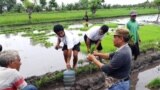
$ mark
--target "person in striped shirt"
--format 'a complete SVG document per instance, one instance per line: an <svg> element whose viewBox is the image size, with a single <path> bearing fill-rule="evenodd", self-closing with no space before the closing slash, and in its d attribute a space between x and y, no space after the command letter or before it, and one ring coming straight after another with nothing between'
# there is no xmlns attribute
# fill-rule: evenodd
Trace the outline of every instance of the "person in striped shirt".
<svg viewBox="0 0 160 90"><path fill-rule="evenodd" d="M25 81L23 77L20 73L19 71L21 64L21 60L19 55L17 51L15 50L8 50L0 52L0 90L37 90L37 88L36 87L32 85L28 85L26 81Z"/></svg>

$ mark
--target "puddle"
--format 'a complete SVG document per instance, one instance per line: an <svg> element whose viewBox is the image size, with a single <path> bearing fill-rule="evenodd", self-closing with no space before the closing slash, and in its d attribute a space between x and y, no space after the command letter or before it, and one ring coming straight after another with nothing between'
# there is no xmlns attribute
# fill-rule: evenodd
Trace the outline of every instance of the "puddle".
<svg viewBox="0 0 160 90"><path fill-rule="evenodd" d="M34 45L32 41L27 37L22 37L19 35L10 35L8 36L4 35L0 35L1 40L0 42L2 45L4 50L5 49L13 49L18 50L21 57L21 61L22 63L20 71L25 77L33 76L34 75L40 75L44 74L48 72L52 72L58 70L65 69L65 63L63 58L63 54L61 50L56 50L55 51L54 46L50 47L51 48L46 48L40 44L38 44ZM51 42L56 42L57 38L56 37L51 37L49 40L53 41ZM83 59L84 57L85 56L80 53L79 54L79 59Z"/></svg>
<svg viewBox="0 0 160 90"><path fill-rule="evenodd" d="M31 37L23 37L20 35L24 33L20 33L18 34L6 34L8 35L1 34L0 37L1 38L0 43L3 47L3 49L14 49L18 50L21 57L22 63L20 71L25 77L27 77L35 75L40 75L44 74L48 72L53 72L58 70L65 69L65 63L63 57L63 52L60 50L56 50L54 49L54 45L48 48L45 48L42 44L38 44L34 42L29 38ZM71 25L70 24L69 29L72 28L70 31L76 34L80 35L80 40L83 41L83 36L85 33L85 31L80 31L80 28L83 27L83 24L74 24L76 25ZM128 22L129 18L118 18L120 19L114 18L116 19L107 19L103 22L100 20L99 22L105 23L112 22L117 22L118 24L122 24L122 25L118 27L122 27ZM141 16L137 17L137 19L139 22L147 20L152 20L154 21L156 19L157 15L150 15L146 16ZM55 36L50 36L48 40L49 42L56 43L57 39ZM86 56L81 53L79 53L79 59L84 59L85 57ZM39 33L39 31L35 31L32 33ZM52 32L48 32L48 34L55 34ZM110 28L109 33L112 33L112 29L111 30ZM139 82L140 84L140 85L144 82ZM141 88L141 86L137 86L140 88ZM136 89L139 90L143 90L141 89ZM93 24L88 24L91 25ZM43 32L45 31L40 31ZM140 76L141 78L141 73Z"/></svg>
<svg viewBox="0 0 160 90"><path fill-rule="evenodd" d="M139 79L136 85L136 90L151 90L145 87L149 82L157 77L160 77L160 65L158 66L157 66L154 68L144 71L140 73L139 72L138 79Z"/></svg>

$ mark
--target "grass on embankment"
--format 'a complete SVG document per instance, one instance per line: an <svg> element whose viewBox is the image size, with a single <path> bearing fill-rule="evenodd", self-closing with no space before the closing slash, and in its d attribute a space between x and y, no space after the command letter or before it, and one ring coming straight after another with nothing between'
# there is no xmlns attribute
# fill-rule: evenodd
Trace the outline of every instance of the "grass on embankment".
<svg viewBox="0 0 160 90"><path fill-rule="evenodd" d="M147 86L148 88L156 90L160 89L160 77L158 77L156 78L150 82Z"/></svg>
<svg viewBox="0 0 160 90"><path fill-rule="evenodd" d="M142 41L140 45L141 46L141 50L156 46L159 48L160 48L160 41L157 39L160 38L160 34L159 36L160 30L160 26L156 25L144 25L146 26L141 26L140 29L139 34L140 32L141 39ZM35 85L39 88L43 87L51 83L52 82L58 81L62 81L63 77L63 73L61 72L60 72L56 74L53 74L53 76L46 76L39 79L34 82ZM113 47L113 42L112 42L113 37L112 35L108 35L103 39L102 44L104 49L103 51L105 52L109 52L115 50L114 45ZM76 71L76 75L78 75L82 73L92 71L90 72L95 71L98 69L95 65L89 64L91 65L87 66L79 67ZM160 87L157 85L160 85L158 80L151 82L154 83L148 86L151 87L158 87L156 86ZM83 52L86 51L86 47L84 43L81 44L81 49L83 49ZM157 43L154 42L156 42L159 41L157 45ZM143 48L143 45L147 45L145 46Z"/></svg>
<svg viewBox="0 0 160 90"><path fill-rule="evenodd" d="M73 20L82 20L83 16L84 16L85 10L76 10L72 11L68 11L54 12L47 12L33 13L32 16L32 23L50 22L62 21ZM5 13L1 15L0 16L0 26L10 25L27 24L28 24L28 17L27 13ZM92 15L90 11L91 10L87 10L90 12L88 13L89 15L90 20L92 18L100 18L113 17L124 16L128 16L130 11L131 11L130 9L126 8L120 8L118 9L101 9L97 10L97 11L94 17ZM157 9L155 8L138 8L137 11L139 15L142 14L150 14L157 13Z"/></svg>
<svg viewBox="0 0 160 90"><path fill-rule="evenodd" d="M160 50L160 45L159 47L160 43L159 45L160 41L160 26L156 25L144 25L146 26L141 26L139 30L139 34L141 39L140 48L141 51L145 51L150 48L155 48ZM103 48L103 52L110 52L115 50L116 49L113 44L113 35L106 35L104 39L103 37L102 44ZM81 50L82 52L86 52L86 47L85 43L82 43L81 46Z"/></svg>

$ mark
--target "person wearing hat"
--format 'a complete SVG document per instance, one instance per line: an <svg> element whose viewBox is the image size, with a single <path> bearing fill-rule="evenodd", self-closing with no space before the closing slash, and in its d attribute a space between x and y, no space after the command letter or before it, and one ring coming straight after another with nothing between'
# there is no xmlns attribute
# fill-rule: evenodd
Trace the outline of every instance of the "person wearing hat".
<svg viewBox="0 0 160 90"><path fill-rule="evenodd" d="M130 77L131 67L131 63L132 57L131 50L127 42L128 42L130 36L129 35L129 31L124 29L117 29L114 34L114 38L113 41L115 47L117 47L117 50L115 52L111 53L105 53L95 52L92 54L88 54L87 59L97 65L107 76L105 80L106 84L106 90L129 90L130 86L129 75ZM98 56L104 59L108 59L111 61L107 64L104 64L97 60L95 56Z"/></svg>
<svg viewBox="0 0 160 90"><path fill-rule="evenodd" d="M141 42L138 32L139 28L139 25L137 21L136 20L137 12L135 11L131 11L130 15L130 19L128 23L127 24L127 28L129 29L131 37L131 43L129 43L130 48L131 46L132 53L134 57L134 59L135 61L140 53L139 46L139 42Z"/></svg>

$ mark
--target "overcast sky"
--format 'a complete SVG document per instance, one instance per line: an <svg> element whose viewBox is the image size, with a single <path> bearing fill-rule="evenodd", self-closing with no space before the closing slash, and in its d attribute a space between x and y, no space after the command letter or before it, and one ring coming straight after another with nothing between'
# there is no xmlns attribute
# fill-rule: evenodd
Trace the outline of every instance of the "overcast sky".
<svg viewBox="0 0 160 90"><path fill-rule="evenodd" d="M124 5L131 4L136 4L141 3L146 1L148 0L105 0L105 3L113 5L116 4ZM66 6L66 4L78 2L80 0L56 0L56 1L60 6L62 3L63 2ZM18 2L21 0L17 0ZM33 1L35 0L31 0L29 1ZM154 0L150 0L148 1L152 1ZM46 0L49 1L51 0Z"/></svg>

